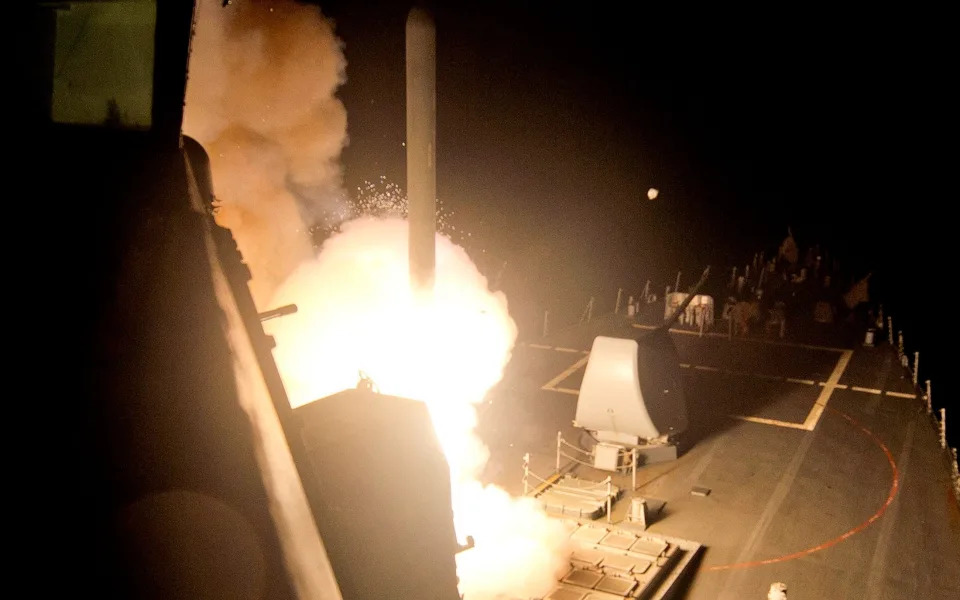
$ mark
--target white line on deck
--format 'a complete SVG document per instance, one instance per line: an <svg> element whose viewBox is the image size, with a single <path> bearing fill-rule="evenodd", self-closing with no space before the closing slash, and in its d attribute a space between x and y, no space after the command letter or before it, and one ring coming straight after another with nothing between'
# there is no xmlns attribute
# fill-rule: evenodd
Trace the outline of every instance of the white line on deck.
<svg viewBox="0 0 960 600"><path fill-rule="evenodd" d="M877 389L873 388L868 388L857 386L852 386L850 389L854 391L878 395L882 394L882 390Z"/></svg>
<svg viewBox="0 0 960 600"><path fill-rule="evenodd" d="M550 391L558 391L556 386L586 364L589 358L589 354L579 359L569 367L558 375L542 386L542 389Z"/></svg>
<svg viewBox="0 0 960 600"><path fill-rule="evenodd" d="M837 389L845 390L849 388L847 384L837 384L834 386L836 390ZM818 382L818 385L822 387L827 385L827 383L825 382Z"/></svg>
<svg viewBox="0 0 960 600"><path fill-rule="evenodd" d="M818 383L813 380L806 379L788 378L790 377L786 378L785 377L785 381L792 383L804 384L807 385L814 385Z"/></svg>
<svg viewBox="0 0 960 600"><path fill-rule="evenodd" d="M526 343L521 345L531 348L546 350L551 350L568 353L574 353L589 354L589 351L570 348L564 347L558 347L549 345L532 343Z"/></svg>
<svg viewBox="0 0 960 600"><path fill-rule="evenodd" d="M701 365L695 365L693 368L697 370L716 372L720 372L720 369L716 367Z"/></svg>
<svg viewBox="0 0 960 600"><path fill-rule="evenodd" d="M804 422L804 428L810 431L813 431L821 417L824 409L829 400L852 356L853 352L849 350L845 350L841 354L833 371L821 391L819 396L810 411Z"/></svg>
<svg viewBox="0 0 960 600"><path fill-rule="evenodd" d="M787 421L751 416L741 415L729 415L733 418L745 421L788 428L800 429L801 430L807 430L804 424Z"/></svg>
<svg viewBox="0 0 960 600"><path fill-rule="evenodd" d="M886 391L885 394L889 396L911 399L916 399L917 395L915 394L898 392L894 391Z"/></svg>

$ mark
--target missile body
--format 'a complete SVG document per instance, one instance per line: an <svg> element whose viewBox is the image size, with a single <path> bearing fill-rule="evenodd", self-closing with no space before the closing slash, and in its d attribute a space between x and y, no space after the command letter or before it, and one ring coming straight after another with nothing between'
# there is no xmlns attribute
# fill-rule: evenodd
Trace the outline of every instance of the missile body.
<svg viewBox="0 0 960 600"><path fill-rule="evenodd" d="M406 151L409 233L409 256L411 283L416 292L424 294L432 293L435 275L436 187L436 166L435 155L436 133L435 54L435 28L432 16L422 8L412 8L406 21Z"/></svg>

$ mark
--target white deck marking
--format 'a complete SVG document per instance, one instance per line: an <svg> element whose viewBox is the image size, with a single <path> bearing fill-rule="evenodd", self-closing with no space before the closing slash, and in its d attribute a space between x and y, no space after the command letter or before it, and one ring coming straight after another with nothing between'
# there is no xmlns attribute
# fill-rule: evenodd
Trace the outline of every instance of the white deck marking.
<svg viewBox="0 0 960 600"><path fill-rule="evenodd" d="M697 370L705 371L718 372L720 371L720 369L716 367L709 366L703 365L695 365L693 368Z"/></svg>
<svg viewBox="0 0 960 600"><path fill-rule="evenodd" d="M917 398L916 394L905 393L892 391L885 391L885 395L902 398L913 399Z"/></svg>
<svg viewBox="0 0 960 600"><path fill-rule="evenodd" d="M844 350L839 358L835 367L820 393L810 412L804 422L804 428L810 431L813 431L821 417L824 409L837 385L853 354L852 350Z"/></svg>
<svg viewBox="0 0 960 600"><path fill-rule="evenodd" d="M809 385L814 385L818 383L813 380L806 379L788 378L783 379L786 381L791 383L795 383Z"/></svg>
<svg viewBox="0 0 960 600"><path fill-rule="evenodd" d="M804 424L787 421L751 416L739 415L731 415L731 417L740 420L763 424L796 429L805 430L807 429Z"/></svg>
<svg viewBox="0 0 960 600"><path fill-rule="evenodd" d="M836 389L846 390L848 388L847 384L837 384L833 387ZM828 384L825 382L818 382L818 385L822 387L826 386Z"/></svg>
<svg viewBox="0 0 960 600"><path fill-rule="evenodd" d="M558 375L542 386L541 389L551 391L559 391L556 386L562 382L576 371L585 365L589 358L589 354L579 359ZM567 394L571 392L563 392Z"/></svg>
<svg viewBox="0 0 960 600"><path fill-rule="evenodd" d="M857 386L852 386L850 389L854 391L878 395L882 394L882 390L877 389L873 388L868 388Z"/></svg>
<svg viewBox="0 0 960 600"><path fill-rule="evenodd" d="M521 346L544 350L550 350L568 353L574 353L589 354L589 350L582 350L565 347L560 347L543 344L531 343L522 343Z"/></svg>

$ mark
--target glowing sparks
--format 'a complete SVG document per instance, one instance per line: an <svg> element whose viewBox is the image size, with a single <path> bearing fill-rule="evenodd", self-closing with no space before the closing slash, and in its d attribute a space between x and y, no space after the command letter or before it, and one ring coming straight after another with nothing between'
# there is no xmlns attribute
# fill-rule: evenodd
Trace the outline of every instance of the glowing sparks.
<svg viewBox="0 0 960 600"><path fill-rule="evenodd" d="M406 219L408 215L408 198L400 186L387 180L386 176L381 175L377 182L365 181L363 185L356 188L356 197L346 202L333 205L331 209L320 215L320 223L313 228L314 234L321 238L340 231L341 224L361 217L396 218ZM453 224L452 218L456 212L447 209L442 199L437 198L436 203L436 226L438 232L455 241L463 241L464 234Z"/></svg>

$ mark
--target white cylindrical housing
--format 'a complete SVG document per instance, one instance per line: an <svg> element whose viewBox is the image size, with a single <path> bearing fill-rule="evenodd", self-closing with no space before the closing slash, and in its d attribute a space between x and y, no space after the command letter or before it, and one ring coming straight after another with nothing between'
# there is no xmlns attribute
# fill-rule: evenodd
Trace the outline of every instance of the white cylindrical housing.
<svg viewBox="0 0 960 600"><path fill-rule="evenodd" d="M413 289L419 292L432 292L435 274L436 188L436 109L435 26L431 14L422 8L413 8L409 13L406 24L406 117L407 135L406 144L410 274Z"/></svg>

